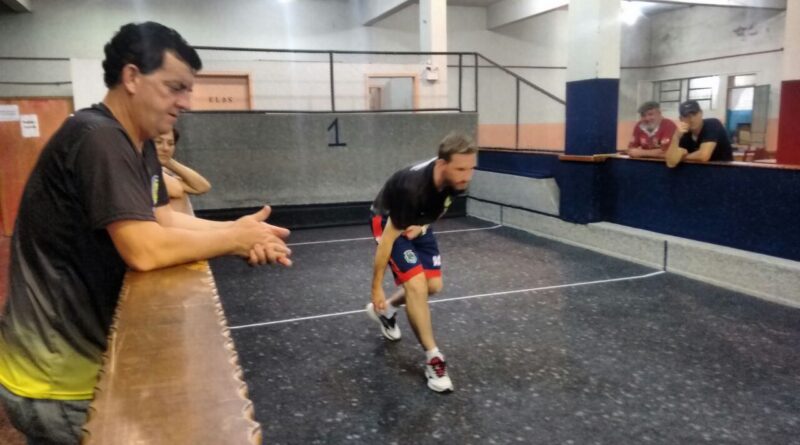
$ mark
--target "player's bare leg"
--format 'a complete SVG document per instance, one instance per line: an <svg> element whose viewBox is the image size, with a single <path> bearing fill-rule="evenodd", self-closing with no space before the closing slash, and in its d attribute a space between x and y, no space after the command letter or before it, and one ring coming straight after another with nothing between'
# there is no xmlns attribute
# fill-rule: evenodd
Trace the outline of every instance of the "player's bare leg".
<svg viewBox="0 0 800 445"><path fill-rule="evenodd" d="M406 308L409 321L416 336L426 353L425 374L427 378L428 387L436 392L453 391L453 385L448 375L444 355L439 351L434 339L430 312L428 302L429 288L437 292L441 290L442 284L441 278L426 279L424 274L418 274L404 284Z"/></svg>

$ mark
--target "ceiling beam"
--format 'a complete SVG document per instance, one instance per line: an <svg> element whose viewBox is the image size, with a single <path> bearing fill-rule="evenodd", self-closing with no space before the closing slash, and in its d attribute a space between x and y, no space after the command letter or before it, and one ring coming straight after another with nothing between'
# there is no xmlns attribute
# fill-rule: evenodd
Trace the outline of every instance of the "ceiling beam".
<svg viewBox="0 0 800 445"><path fill-rule="evenodd" d="M0 0L0 3L3 3L13 11L16 12L31 12L32 10L30 3L30 0Z"/></svg>
<svg viewBox="0 0 800 445"><path fill-rule="evenodd" d="M787 0L646 0L653 3L673 4L677 5L698 6L717 6L730 7L753 8L778 9L781 10L786 9Z"/></svg>
<svg viewBox="0 0 800 445"><path fill-rule="evenodd" d="M505 0L491 5L487 8L487 28L494 29L541 14L565 7L569 4L569 0Z"/></svg>
<svg viewBox="0 0 800 445"><path fill-rule="evenodd" d="M494 29L538 15L569 6L569 0L503 0L487 7L487 25L488 29ZM646 0L653 3L693 6L712 6L771 9L784 10L786 6L787 0Z"/></svg>
<svg viewBox="0 0 800 445"><path fill-rule="evenodd" d="M417 2L414 0L359 0L358 2L361 15L362 26L370 26L400 10L411 4Z"/></svg>

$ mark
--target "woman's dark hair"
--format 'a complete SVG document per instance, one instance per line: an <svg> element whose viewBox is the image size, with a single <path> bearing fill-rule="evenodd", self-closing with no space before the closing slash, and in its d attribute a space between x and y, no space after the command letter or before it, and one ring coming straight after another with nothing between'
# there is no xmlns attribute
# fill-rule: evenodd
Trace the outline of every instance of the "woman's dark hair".
<svg viewBox="0 0 800 445"><path fill-rule="evenodd" d="M173 135L173 140L176 145L180 137L180 134L177 128L173 127L172 131Z"/></svg>
<svg viewBox="0 0 800 445"><path fill-rule="evenodd" d="M170 51L196 71L202 69L202 63L198 54L175 30L155 22L146 22L138 24L132 23L124 25L104 47L105 58L103 62L104 74L104 81L107 87L112 88L120 82L122 69L125 65L130 64L136 65L143 74L147 74L156 70L162 66L165 51Z"/></svg>

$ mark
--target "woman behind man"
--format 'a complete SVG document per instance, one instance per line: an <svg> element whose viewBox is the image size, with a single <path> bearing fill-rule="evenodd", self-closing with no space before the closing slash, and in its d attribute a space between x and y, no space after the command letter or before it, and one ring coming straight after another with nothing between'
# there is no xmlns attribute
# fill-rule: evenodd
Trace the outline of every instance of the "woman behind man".
<svg viewBox="0 0 800 445"><path fill-rule="evenodd" d="M180 136L176 128L172 132L163 134L153 140L156 146L158 158L162 166L164 180L171 206L177 211L193 214L192 207L188 195L199 195L208 192L211 188L211 184L204 177L194 170L180 163L174 159L175 148Z"/></svg>

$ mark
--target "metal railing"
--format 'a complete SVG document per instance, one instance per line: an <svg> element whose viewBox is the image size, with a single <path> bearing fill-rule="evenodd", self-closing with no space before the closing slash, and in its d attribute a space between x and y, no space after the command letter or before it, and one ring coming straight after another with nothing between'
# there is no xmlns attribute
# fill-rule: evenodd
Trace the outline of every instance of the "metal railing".
<svg viewBox="0 0 800 445"><path fill-rule="evenodd" d="M248 63L279 62L302 63L306 62L327 64L326 79L312 79L315 83L327 82L329 106L319 107L326 99L321 98L322 90L317 91L315 106L297 107L256 107L255 111L269 113L359 113L363 112L386 113L415 112L477 112L480 120L485 119L515 125L514 148L520 148L520 129L526 119L521 115L523 93L534 92L545 101L564 106L565 101L543 87L477 52L438 52L382 51L311 50L206 46L196 46L195 50L217 54L206 58L210 61ZM338 79L336 66L346 64L360 57L381 58L386 67L397 65L420 68L424 66L423 58L447 57L446 69L455 71L454 75L457 79L455 100L451 100L451 93L446 94L447 106L414 106L406 108L394 108L372 109L350 106L338 95L344 89L339 82L352 82L353 79ZM312 56L313 60L266 60L254 58L249 60L218 58L221 53L230 56L244 53L287 55ZM69 60L64 58L0 56L0 62L62 63ZM493 77L481 82L479 71L487 69L500 73L513 82L513 86L498 87ZM0 75L0 97L3 85L54 85L68 84L70 80L53 82L31 82L27 80L5 79ZM486 104L481 110L480 99L483 87ZM498 96L509 97L513 88L513 100L502 101ZM509 104L513 104L513 123L509 112ZM386 58L406 59L405 64ZM353 103L358 102L351 97L349 101ZM507 117L496 118L499 113Z"/></svg>

